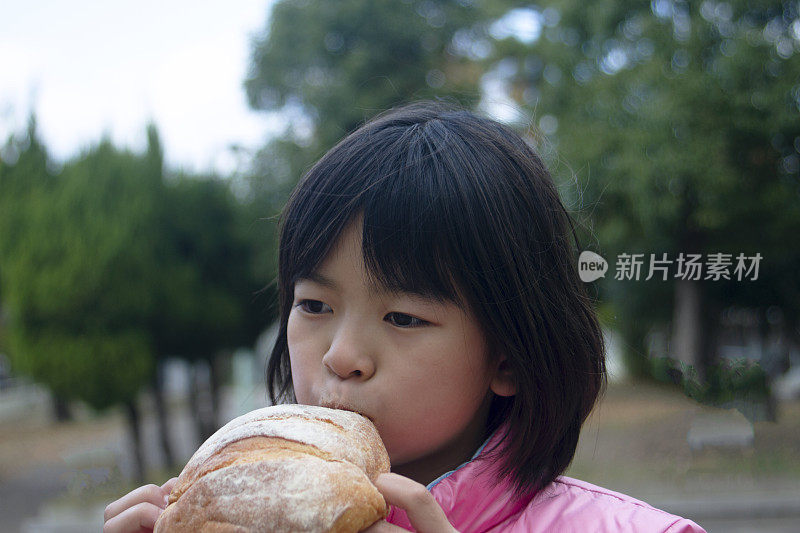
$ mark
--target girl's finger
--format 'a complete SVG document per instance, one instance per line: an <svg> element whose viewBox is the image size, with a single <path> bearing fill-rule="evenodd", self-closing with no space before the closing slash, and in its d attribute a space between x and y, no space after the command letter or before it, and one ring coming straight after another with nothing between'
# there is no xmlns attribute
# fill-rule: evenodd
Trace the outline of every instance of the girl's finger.
<svg viewBox="0 0 800 533"><path fill-rule="evenodd" d="M177 483L178 479L177 477L173 477L166 482L161 486L162 490L164 490L166 494L170 494L176 483Z"/></svg>
<svg viewBox="0 0 800 533"><path fill-rule="evenodd" d="M106 507L104 514L104 520L106 522L127 510L141 503L149 503L163 510L167 506L166 498L168 494L163 488L153 484L150 484L136 489L119 499L113 502Z"/></svg>
<svg viewBox="0 0 800 533"><path fill-rule="evenodd" d="M363 533L407 533L407 530L397 526L389 523L384 520L375 523L371 526L361 532Z"/></svg>
<svg viewBox="0 0 800 533"><path fill-rule="evenodd" d="M164 509L148 502L143 502L125 510L106 522L103 529L104 533L127 533L147 531L152 531L158 518Z"/></svg>
<svg viewBox="0 0 800 533"><path fill-rule="evenodd" d="M388 503L404 509L412 526L420 533L451 533L455 531L438 503L426 487L406 477L391 473L379 475L374 483Z"/></svg>

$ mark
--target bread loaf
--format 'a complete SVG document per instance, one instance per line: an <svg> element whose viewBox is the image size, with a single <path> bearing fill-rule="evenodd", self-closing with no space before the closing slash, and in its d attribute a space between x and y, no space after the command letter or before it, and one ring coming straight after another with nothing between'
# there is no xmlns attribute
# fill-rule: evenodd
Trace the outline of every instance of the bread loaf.
<svg viewBox="0 0 800 533"><path fill-rule="evenodd" d="M169 497L169 504L156 523L155 532L358 532L387 515L386 502L372 483L379 474L390 471L388 455L375 427L369 420L353 412L314 406L282 405L256 410L231 421L209 438L194 454L181 473Z"/></svg>

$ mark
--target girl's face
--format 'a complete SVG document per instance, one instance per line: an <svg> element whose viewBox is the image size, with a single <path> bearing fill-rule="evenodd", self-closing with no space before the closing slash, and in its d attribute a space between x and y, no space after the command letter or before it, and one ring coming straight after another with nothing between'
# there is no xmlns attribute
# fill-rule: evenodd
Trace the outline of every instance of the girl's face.
<svg viewBox="0 0 800 533"><path fill-rule="evenodd" d="M361 244L361 224L357 221L349 226L329 255L312 275L296 282L287 331L293 386L298 403L348 409L362 413L375 423L387 448L394 471L425 484L469 459L481 442L493 389L501 394L506 390L497 372L498 364L490 361L482 332L471 315L452 303L443 303L410 294L394 294L369 287L363 262Z"/></svg>

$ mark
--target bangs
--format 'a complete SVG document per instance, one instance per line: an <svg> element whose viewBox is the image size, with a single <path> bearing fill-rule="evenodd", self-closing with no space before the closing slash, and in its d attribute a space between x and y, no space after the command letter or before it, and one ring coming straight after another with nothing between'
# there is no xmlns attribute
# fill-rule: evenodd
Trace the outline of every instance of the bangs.
<svg viewBox="0 0 800 533"><path fill-rule="evenodd" d="M296 189L290 211L285 213L284 242L281 247L281 264L287 268L279 276L289 284L284 288L291 290L298 279L306 277L317 269L349 225L361 219L363 260L370 282L374 288L394 293L409 293L440 301L447 301L464 307L453 274L464 270L465 266L459 255L457 210L448 204L453 195L443 177L452 174L452 170L444 171L438 154L424 138L419 125L387 127L381 130L380 138L362 135L357 140L346 139L315 165Z"/></svg>

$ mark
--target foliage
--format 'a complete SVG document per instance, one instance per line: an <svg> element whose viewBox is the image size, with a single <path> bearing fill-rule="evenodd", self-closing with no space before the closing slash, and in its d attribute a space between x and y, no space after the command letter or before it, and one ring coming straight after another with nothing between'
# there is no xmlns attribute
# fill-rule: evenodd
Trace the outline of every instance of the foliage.
<svg viewBox="0 0 800 533"><path fill-rule="evenodd" d="M244 302L248 287L249 250L242 238L238 237L238 206L226 183L216 177L178 175L165 188L160 209L157 246L160 275L154 279L157 302L151 316L151 327L160 355L181 356L188 359L204 358L209 359L223 348L231 348L252 341L243 337Z"/></svg>
<svg viewBox="0 0 800 533"><path fill-rule="evenodd" d="M313 144L324 151L372 115L408 100L435 97L453 98L469 106L476 103L480 95L478 88L481 70L457 44L469 39L470 30L488 16L483 2L444 0L377 2L365 0L347 0L339 2L284 0L273 5L268 29L254 42L251 71L245 85L252 108L270 110L297 106L312 123Z"/></svg>
<svg viewBox="0 0 800 533"><path fill-rule="evenodd" d="M650 359L652 374L658 381L679 385L688 396L701 403L717 406L731 405L736 402L763 403L768 401L771 391L769 378L760 364L746 359L720 360L706 367L703 378L694 366L684 364L667 357Z"/></svg>
<svg viewBox="0 0 800 533"><path fill-rule="evenodd" d="M97 410L102 410L120 402L135 398L153 370L152 345L143 331L88 332L77 335L73 332L62 332L47 326L34 331L15 330L16 337L12 343L16 371L22 374L32 376L60 397L83 400Z"/></svg>
<svg viewBox="0 0 800 533"><path fill-rule="evenodd" d="M674 260L678 253L760 253L763 257L758 281L700 282L702 293L711 310L733 304L756 307L779 306L796 328L800 311L800 279L796 274L800 250L788 244L800 230L800 84L800 21L796 2L687 2L667 0L648 2L602 0L589 5L571 0L555 0L534 8L542 24L540 37L531 45L510 37L495 42L494 62L504 65L509 94L535 118L542 133L540 148L553 155L551 161L569 204L583 210L583 241L611 260L620 253L666 254ZM611 276L600 283L603 295L616 303L620 324L631 321L664 322L670 319L669 305L653 305L653 301L671 301L672 283L615 282ZM644 327L639 336L628 341L638 346Z"/></svg>
<svg viewBox="0 0 800 533"><path fill-rule="evenodd" d="M252 318L253 252L242 230L243 211L226 182L214 176L164 175L162 147L155 126L148 127L148 149L140 155L116 148L106 139L66 164L58 176L50 172L45 149L37 138L33 119L25 139L11 138L0 161L0 251L0 294L6 319L1 335L15 372L31 376L65 398L81 399L100 409L134 399L139 390L151 380L156 360L169 356L209 359L221 350L251 343L266 321L262 314Z"/></svg>
<svg viewBox="0 0 800 533"><path fill-rule="evenodd" d="M150 375L153 363L152 342L146 328L146 318L155 304L149 281L155 277L156 264L150 241L153 231L152 218L158 185L152 178L144 161L133 154L116 150L107 140L67 165L60 176L50 178L51 183L28 194L14 197L20 215L15 221L15 241L4 240L2 303L9 316L7 340L13 369L32 377L65 397L82 399L99 409L130 400ZM38 141L28 140L28 149L38 146Z"/></svg>
<svg viewBox="0 0 800 533"><path fill-rule="evenodd" d="M53 181L53 176L48 166L48 155L45 147L38 137L36 118L31 115L25 135L12 136L8 139L0 153L0 296L2 297L3 278L7 268L7 259L11 257L14 249L22 243L21 227L25 217L25 203L26 199L51 186Z"/></svg>

